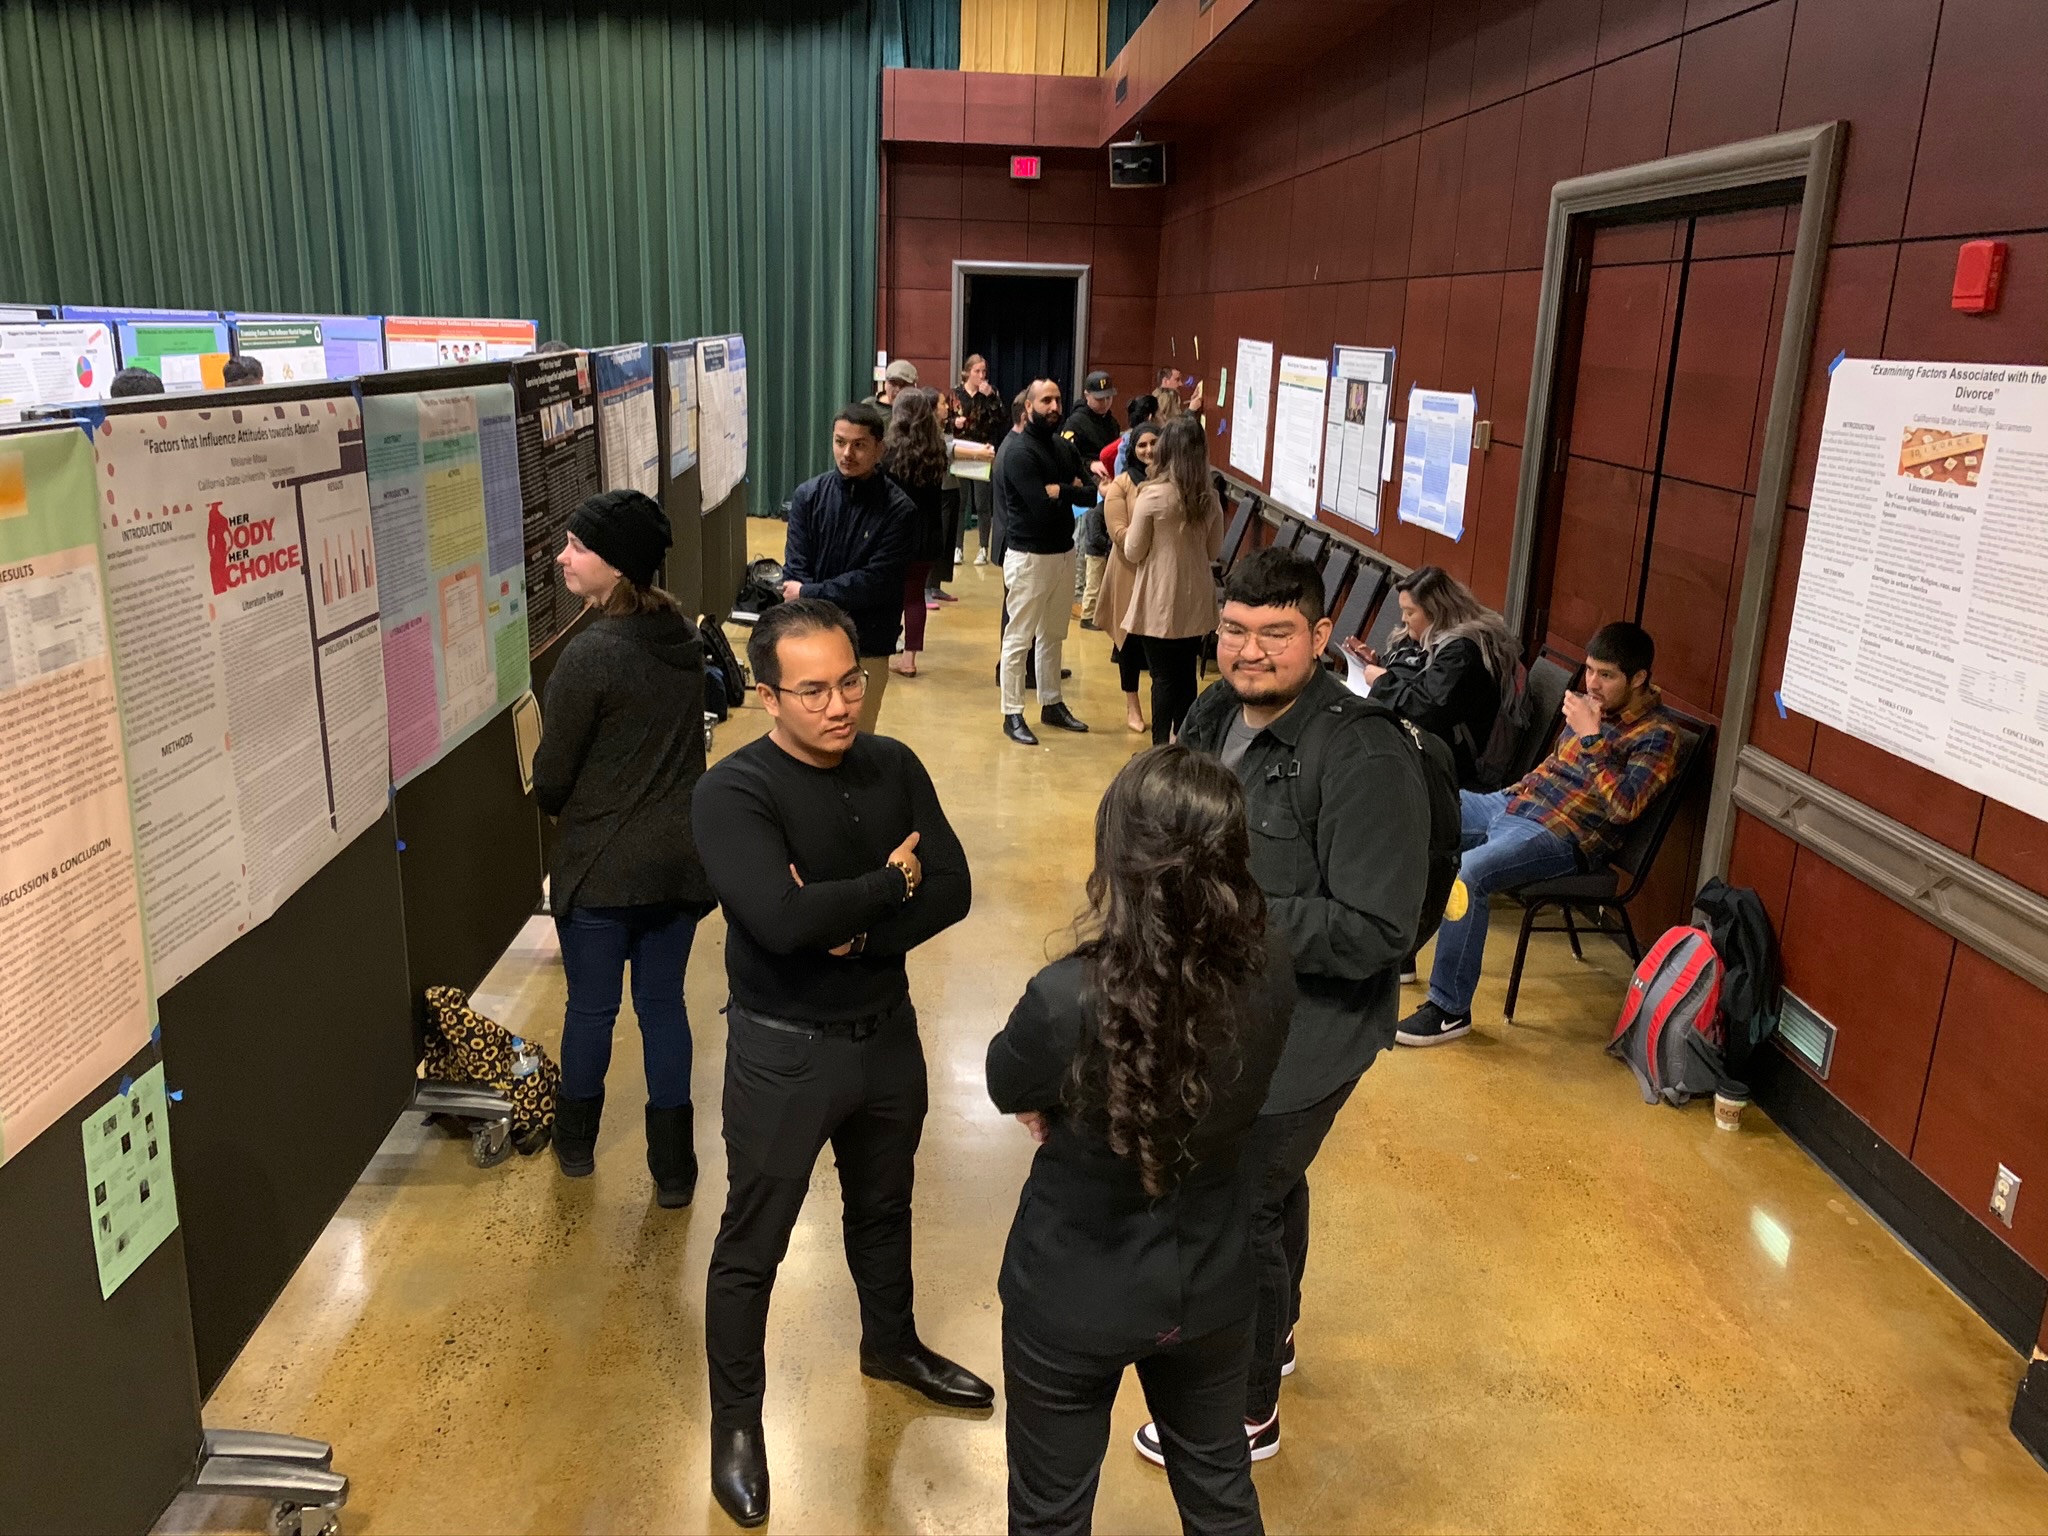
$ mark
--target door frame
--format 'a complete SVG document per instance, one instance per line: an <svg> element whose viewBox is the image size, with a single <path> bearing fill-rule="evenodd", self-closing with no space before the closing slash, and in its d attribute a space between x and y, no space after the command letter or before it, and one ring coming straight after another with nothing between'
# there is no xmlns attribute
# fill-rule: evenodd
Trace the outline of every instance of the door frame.
<svg viewBox="0 0 2048 1536"><path fill-rule="evenodd" d="M1074 322L1074 378L1065 385L1069 407L1081 399L1081 387L1088 371L1088 341L1090 318L1092 265L1084 264L960 260L952 261L950 339L952 378L958 380L963 363L962 334L968 277L983 275L1020 276L1076 279Z"/></svg>
<svg viewBox="0 0 2048 1536"><path fill-rule="evenodd" d="M1747 742L1783 523L1846 142L1847 124L1836 121L1560 182L1552 188L1505 612L1509 628L1520 634L1529 616L1540 522L1548 502L1561 493L1569 431L1569 399L1562 398L1568 363L1574 372L1592 234L1600 226L1797 202L1799 219L1738 607L1701 859L1701 878L1725 874L1734 827L1734 788L1740 754Z"/></svg>

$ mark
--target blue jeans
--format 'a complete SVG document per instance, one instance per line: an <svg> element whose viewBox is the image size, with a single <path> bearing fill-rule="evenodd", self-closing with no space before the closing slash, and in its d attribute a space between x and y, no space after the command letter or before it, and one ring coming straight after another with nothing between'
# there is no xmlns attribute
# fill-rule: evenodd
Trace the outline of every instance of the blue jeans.
<svg viewBox="0 0 2048 1536"><path fill-rule="evenodd" d="M574 1099L593 1099L602 1093L612 1053L612 1031L620 1008L625 970L630 959L633 1003L642 1034L649 1106L672 1109L690 1104L692 1046L684 998L684 978L698 920L677 904L623 907L576 907L555 918L569 991L561 1051L562 1095Z"/></svg>
<svg viewBox="0 0 2048 1536"><path fill-rule="evenodd" d="M1576 872L1579 866L1572 846L1534 820L1507 814L1508 792L1480 793L1461 789L1461 879L1470 895L1465 915L1456 921L1445 920L1438 931L1428 999L1454 1016L1468 1015L1481 972L1488 925L1488 897L1496 891Z"/></svg>

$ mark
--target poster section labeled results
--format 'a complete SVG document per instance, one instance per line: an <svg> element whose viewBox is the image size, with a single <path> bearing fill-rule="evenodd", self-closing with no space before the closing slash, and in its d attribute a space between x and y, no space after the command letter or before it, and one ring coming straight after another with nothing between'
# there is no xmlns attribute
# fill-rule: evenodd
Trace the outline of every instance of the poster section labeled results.
<svg viewBox="0 0 2048 1536"><path fill-rule="evenodd" d="M669 425L669 452L668 475L670 479L679 478L698 463L698 412L696 406L696 341L667 345L667 398L664 403Z"/></svg>
<svg viewBox="0 0 2048 1536"><path fill-rule="evenodd" d="M527 689L530 680L525 558L512 388L497 385L445 392L367 396L363 405L388 715L391 782L401 786L429 767ZM334 579L355 579L355 568L336 563Z"/></svg>
<svg viewBox="0 0 2048 1536"><path fill-rule="evenodd" d="M116 369L113 334L109 327L101 323L54 322L0 325L0 423L18 422L26 409L74 404L106 399Z"/></svg>
<svg viewBox="0 0 2048 1536"><path fill-rule="evenodd" d="M2038 818L2048 819L2048 368L1850 360L1832 372L1781 692L1783 705Z"/></svg>
<svg viewBox="0 0 2048 1536"><path fill-rule="evenodd" d="M383 321L385 366L392 370L461 365L518 358L532 352L537 344L537 323L531 320L465 319L387 316Z"/></svg>
<svg viewBox="0 0 2048 1536"><path fill-rule="evenodd" d="M570 514L600 488L598 447L589 355L578 351L525 358L513 366L517 467L520 488L529 644L535 655L568 628L581 610L581 601L568 592L555 560L562 550Z"/></svg>
<svg viewBox="0 0 2048 1536"><path fill-rule="evenodd" d="M66 1113L148 1042L154 1017L102 574L92 444L77 426L0 436L0 1161L10 1157Z"/></svg>
<svg viewBox="0 0 2048 1536"><path fill-rule="evenodd" d="M1274 352L1273 343L1240 339L1237 344L1235 391L1230 400L1231 414L1228 425L1230 465L1256 481L1264 478L1266 466L1266 447L1271 405L1271 389Z"/></svg>
<svg viewBox="0 0 2048 1536"><path fill-rule="evenodd" d="M1333 350L1331 382L1327 402L1323 469L1319 487L1319 510L1327 511L1376 533L1379 529L1379 492L1391 469L1390 401L1395 359L1395 350L1340 346Z"/></svg>
<svg viewBox="0 0 2048 1536"><path fill-rule="evenodd" d="M1317 503L1329 362L1326 358L1282 355L1276 396L1271 493L1274 500L1304 516L1313 516Z"/></svg>
<svg viewBox="0 0 2048 1536"><path fill-rule="evenodd" d="M1476 401L1476 395L1415 388L1411 389L1403 452L1399 519L1456 541L1462 537Z"/></svg>
<svg viewBox="0 0 2048 1536"><path fill-rule="evenodd" d="M653 354L651 345L643 343L594 350L591 354L597 402L602 484L605 489L636 489L652 497L659 495L661 476L653 384Z"/></svg>
<svg viewBox="0 0 2048 1536"><path fill-rule="evenodd" d="M746 475L749 442L747 414L748 406L745 347L742 337L704 338L697 343L700 477L702 510L707 513L722 503Z"/></svg>
<svg viewBox="0 0 2048 1536"><path fill-rule="evenodd" d="M153 977L159 996L263 919L382 813L388 798L387 726L374 547L358 404L346 395L246 407L107 413L95 433L104 558Z"/></svg>

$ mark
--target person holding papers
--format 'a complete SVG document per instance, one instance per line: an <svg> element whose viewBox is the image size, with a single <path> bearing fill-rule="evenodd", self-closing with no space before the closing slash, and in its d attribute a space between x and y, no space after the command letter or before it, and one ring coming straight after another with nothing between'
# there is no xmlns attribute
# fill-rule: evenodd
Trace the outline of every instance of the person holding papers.
<svg viewBox="0 0 2048 1536"><path fill-rule="evenodd" d="M1372 697L1398 710L1418 727L1438 736L1451 748L1461 789L1482 790L1478 766L1498 718L1503 688L1513 679L1517 658L1515 641L1498 615L1483 606L1469 588L1437 566L1423 566L1395 583L1402 625L1385 656L1377 656L1359 640L1346 640L1345 649L1361 660Z"/></svg>

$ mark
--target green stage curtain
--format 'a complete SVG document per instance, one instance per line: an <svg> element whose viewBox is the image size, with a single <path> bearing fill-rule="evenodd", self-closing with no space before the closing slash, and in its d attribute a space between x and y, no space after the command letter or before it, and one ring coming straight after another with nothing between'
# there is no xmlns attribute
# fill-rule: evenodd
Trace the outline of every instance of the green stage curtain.
<svg viewBox="0 0 2048 1536"><path fill-rule="evenodd" d="M1152 10L1156 0L1107 0L1107 25L1105 62L1113 62L1122 50L1132 34Z"/></svg>
<svg viewBox="0 0 2048 1536"><path fill-rule="evenodd" d="M888 30L884 46L886 66L923 69L958 70L960 63L960 0L884 0L883 24Z"/></svg>
<svg viewBox="0 0 2048 1536"><path fill-rule="evenodd" d="M693 0L603 7L319 5L286 9L233 4L0 0L0 301L537 318L543 335L586 346L740 331L748 342L754 508L777 508L797 481L828 466L831 413L871 386L880 77L888 35L936 48L930 0Z"/></svg>

